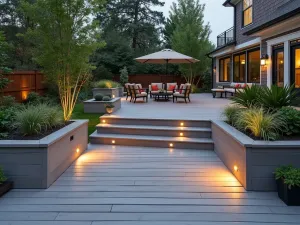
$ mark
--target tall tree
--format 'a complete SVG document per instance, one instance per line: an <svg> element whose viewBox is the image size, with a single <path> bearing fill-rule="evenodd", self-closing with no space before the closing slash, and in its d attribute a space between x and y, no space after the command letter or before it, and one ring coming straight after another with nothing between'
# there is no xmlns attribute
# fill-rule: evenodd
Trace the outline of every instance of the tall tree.
<svg viewBox="0 0 300 225"><path fill-rule="evenodd" d="M180 65L180 70L185 78L187 82L191 83L198 84L202 77L208 70L211 62L206 56L209 51L213 49L213 44L209 41L209 37L211 32L209 24L204 24L204 16L205 4L201 4L199 0L178 0L178 4L174 3L171 7L170 16L167 25L168 30L164 31L168 34L167 40L169 39L171 45L173 49L187 55L191 56L200 60L200 62L194 64L188 65ZM199 77L197 81L195 77Z"/></svg>
<svg viewBox="0 0 300 225"><path fill-rule="evenodd" d="M163 24L164 20L163 13L152 9L156 6L164 6L164 3L159 0L108 0L104 10L100 14L99 12L98 18L101 22L102 27L105 30L110 30L114 29L124 35L130 37L131 41L131 45L133 49L139 48L142 49L146 49L155 44L159 43L159 26Z"/></svg>
<svg viewBox="0 0 300 225"><path fill-rule="evenodd" d="M24 37L36 43L34 51L34 58L38 64L42 66L45 74L49 81L57 85L59 92L61 104L64 112L64 118L67 122L70 119L80 91L85 82L90 78L91 71L94 67L89 63L90 56L94 53L97 48L104 44L99 39L98 25L94 20L92 23L92 16L95 15L103 3L103 0L36 0L35 4L24 3L22 7L26 15L38 25L34 30L29 29Z"/></svg>

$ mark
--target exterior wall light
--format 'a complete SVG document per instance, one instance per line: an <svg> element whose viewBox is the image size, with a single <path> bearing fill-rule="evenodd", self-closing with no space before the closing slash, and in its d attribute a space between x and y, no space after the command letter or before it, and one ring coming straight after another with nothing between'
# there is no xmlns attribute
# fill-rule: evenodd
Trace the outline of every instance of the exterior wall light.
<svg viewBox="0 0 300 225"><path fill-rule="evenodd" d="M182 122L181 121L180 126L184 126L184 123Z"/></svg>
<svg viewBox="0 0 300 225"><path fill-rule="evenodd" d="M213 71L215 74L217 70L216 71L216 67L215 68L214 66Z"/></svg>
<svg viewBox="0 0 300 225"><path fill-rule="evenodd" d="M112 144L115 144L116 143L115 140L112 140Z"/></svg>
<svg viewBox="0 0 300 225"><path fill-rule="evenodd" d="M79 147L78 149L77 147L76 152L79 153L80 151Z"/></svg>
<svg viewBox="0 0 300 225"><path fill-rule="evenodd" d="M180 133L181 138L183 135L183 133Z"/></svg>
<svg viewBox="0 0 300 225"><path fill-rule="evenodd" d="M112 98L115 98L115 95L112 95Z"/></svg>
<svg viewBox="0 0 300 225"><path fill-rule="evenodd" d="M106 120L102 120L102 123L106 123Z"/></svg>
<svg viewBox="0 0 300 225"><path fill-rule="evenodd" d="M234 167L234 171L237 172L239 171L238 166L235 165Z"/></svg>
<svg viewBox="0 0 300 225"><path fill-rule="evenodd" d="M170 143L169 146L172 147L174 146L173 143Z"/></svg>
<svg viewBox="0 0 300 225"><path fill-rule="evenodd" d="M269 58L270 57L266 54L264 55L262 55L261 58L261 66L266 66L267 65L267 61Z"/></svg>

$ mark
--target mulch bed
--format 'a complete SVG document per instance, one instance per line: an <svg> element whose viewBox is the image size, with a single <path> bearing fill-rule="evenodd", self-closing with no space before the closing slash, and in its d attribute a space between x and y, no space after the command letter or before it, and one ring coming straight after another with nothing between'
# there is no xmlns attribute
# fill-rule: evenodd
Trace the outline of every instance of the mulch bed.
<svg viewBox="0 0 300 225"><path fill-rule="evenodd" d="M68 121L68 122L60 126L55 127L39 134L32 136L25 136L15 131L15 132L10 133L7 137L0 139L1 140L39 140L67 126L72 123L74 122L72 121Z"/></svg>

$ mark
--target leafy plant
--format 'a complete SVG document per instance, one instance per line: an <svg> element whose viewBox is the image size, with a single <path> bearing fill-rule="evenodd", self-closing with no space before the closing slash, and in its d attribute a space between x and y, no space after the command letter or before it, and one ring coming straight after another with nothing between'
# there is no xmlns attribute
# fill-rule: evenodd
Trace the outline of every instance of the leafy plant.
<svg viewBox="0 0 300 225"><path fill-rule="evenodd" d="M276 85L272 85L271 88L266 88L268 87L263 88L261 93L260 94L259 100L262 107L269 110L276 110L286 106L291 106L291 105L297 98L297 93L294 88L294 86L290 86L290 87L287 86L283 87L279 87Z"/></svg>
<svg viewBox="0 0 300 225"><path fill-rule="evenodd" d="M3 184L7 179L4 174L4 172L2 168L0 166L0 184Z"/></svg>
<svg viewBox="0 0 300 225"><path fill-rule="evenodd" d="M284 119L286 123L286 125L282 130L284 135L288 136L300 134L300 111L290 107L282 107L278 112Z"/></svg>
<svg viewBox="0 0 300 225"><path fill-rule="evenodd" d="M290 189L293 187L300 187L300 169L296 168L295 168L292 166L283 166L278 168L277 168L275 172L275 176L276 180L281 179L283 179L285 184L288 185L289 190Z"/></svg>
<svg viewBox="0 0 300 225"><path fill-rule="evenodd" d="M104 96L102 100L103 101L111 101L111 98L108 96Z"/></svg>
<svg viewBox="0 0 300 225"><path fill-rule="evenodd" d="M0 107L11 107L15 105L16 103L17 105L15 98L16 97L10 96L4 96L0 97Z"/></svg>
<svg viewBox="0 0 300 225"><path fill-rule="evenodd" d="M16 112L17 111L23 108L22 106L17 106L19 107L14 106L16 107L6 107L1 109L0 112L0 138L5 138L8 136L9 132L10 131L14 128L13 123L14 123L14 119Z"/></svg>
<svg viewBox="0 0 300 225"><path fill-rule="evenodd" d="M120 70L120 83L123 85L125 85L125 83L128 83L128 73L126 65L124 68Z"/></svg>
<svg viewBox="0 0 300 225"><path fill-rule="evenodd" d="M110 80L103 80L96 82L92 85L96 88L116 88L122 86L118 83Z"/></svg>
<svg viewBox="0 0 300 225"><path fill-rule="evenodd" d="M248 131L253 135L258 138L262 138L265 140L275 140L279 137L279 133L282 132L283 128L286 124L284 120L280 115L279 113L273 113L266 112L261 108L249 108L251 109L246 109L240 112L238 118L236 122L236 126L240 129L246 131Z"/></svg>
<svg viewBox="0 0 300 225"><path fill-rule="evenodd" d="M95 98L95 101L102 101L104 96L103 95L99 93L100 94L96 94L94 98Z"/></svg>
<svg viewBox="0 0 300 225"><path fill-rule="evenodd" d="M233 105L234 106L229 106L225 107L223 114L226 118L226 119L229 124L234 125L236 122L242 109L240 107Z"/></svg>
<svg viewBox="0 0 300 225"><path fill-rule="evenodd" d="M104 106L107 108L114 108L115 106L111 103L109 103Z"/></svg>
<svg viewBox="0 0 300 225"><path fill-rule="evenodd" d="M246 88L242 90L238 90L236 94L232 99L233 102L238 105L241 106L248 108L255 107L259 107L260 105L260 98L262 91L262 87L261 87L257 85L252 85L251 87L247 86Z"/></svg>
<svg viewBox="0 0 300 225"><path fill-rule="evenodd" d="M38 93L34 92L30 92L27 97L26 102L26 103L31 104L38 104L42 102L42 98Z"/></svg>
<svg viewBox="0 0 300 225"><path fill-rule="evenodd" d="M59 108L57 107L50 106L46 104L42 104L38 105L29 105L25 108L24 109L17 112L16 111L15 121L15 125L18 131L25 136L28 135L34 135L39 134L59 125L63 124L63 114Z"/></svg>

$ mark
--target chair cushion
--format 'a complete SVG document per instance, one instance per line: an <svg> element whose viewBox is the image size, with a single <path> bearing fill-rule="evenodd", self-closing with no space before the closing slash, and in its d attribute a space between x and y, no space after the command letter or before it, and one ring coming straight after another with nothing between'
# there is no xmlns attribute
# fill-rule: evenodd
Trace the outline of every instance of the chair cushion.
<svg viewBox="0 0 300 225"><path fill-rule="evenodd" d="M151 85L151 90L154 91L159 91L158 85Z"/></svg>
<svg viewBox="0 0 300 225"><path fill-rule="evenodd" d="M237 91L233 88L224 88L224 89L226 92L235 93Z"/></svg>
<svg viewBox="0 0 300 225"><path fill-rule="evenodd" d="M244 83L240 85L241 86L239 87L243 89L247 87L247 83Z"/></svg>
<svg viewBox="0 0 300 225"><path fill-rule="evenodd" d="M160 92L158 91L151 91L152 94L158 94Z"/></svg>
<svg viewBox="0 0 300 225"><path fill-rule="evenodd" d="M158 89L163 89L163 83L151 83L151 87L153 85L157 85Z"/></svg>
<svg viewBox="0 0 300 225"><path fill-rule="evenodd" d="M167 89L167 91L173 91L176 87L176 85L169 85Z"/></svg>
<svg viewBox="0 0 300 225"><path fill-rule="evenodd" d="M183 89L185 89L185 84L181 84L179 89L179 93L182 94L183 93Z"/></svg>
<svg viewBox="0 0 300 225"><path fill-rule="evenodd" d="M172 91L167 91L167 93L171 94L172 93L174 92Z"/></svg>
<svg viewBox="0 0 300 225"><path fill-rule="evenodd" d="M147 93L143 93L145 94L136 94L137 97L147 97Z"/></svg>
<svg viewBox="0 0 300 225"><path fill-rule="evenodd" d="M181 94L176 92L175 94L174 92L174 96L177 97L184 97L184 94Z"/></svg>
<svg viewBox="0 0 300 225"><path fill-rule="evenodd" d="M213 88L215 89L211 89L211 91L216 92L225 92L225 90L223 89L217 88Z"/></svg>
<svg viewBox="0 0 300 225"><path fill-rule="evenodd" d="M234 88L240 88L241 84L237 83L234 85Z"/></svg>

